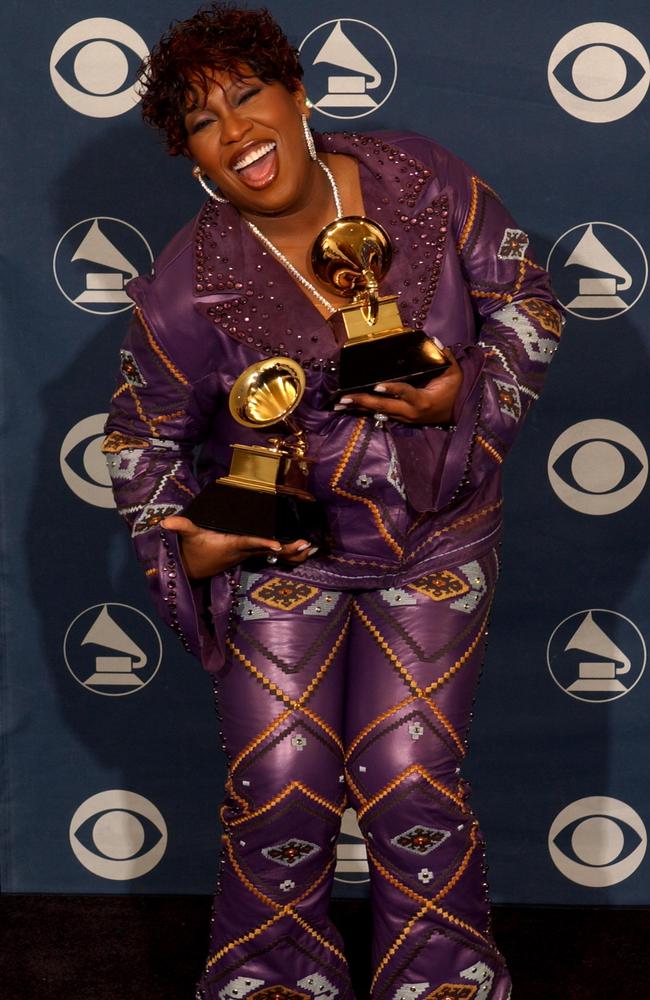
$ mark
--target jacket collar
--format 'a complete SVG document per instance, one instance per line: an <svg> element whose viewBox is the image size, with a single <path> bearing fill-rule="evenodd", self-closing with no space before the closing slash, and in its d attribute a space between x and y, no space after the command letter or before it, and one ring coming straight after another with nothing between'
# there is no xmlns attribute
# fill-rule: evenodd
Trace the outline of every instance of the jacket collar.
<svg viewBox="0 0 650 1000"><path fill-rule="evenodd" d="M324 319L281 264L261 246L232 205L208 201L199 214L194 232L194 292L196 308L231 338L260 353L292 356L306 368L333 369L338 349L330 323ZM446 248L448 211L445 194L431 199L431 170L380 135L327 134L315 135L318 151L349 154L358 160L365 213L382 224L391 238L394 254L391 269L381 285L382 294L399 294L399 307L404 324L422 328L434 298Z"/></svg>

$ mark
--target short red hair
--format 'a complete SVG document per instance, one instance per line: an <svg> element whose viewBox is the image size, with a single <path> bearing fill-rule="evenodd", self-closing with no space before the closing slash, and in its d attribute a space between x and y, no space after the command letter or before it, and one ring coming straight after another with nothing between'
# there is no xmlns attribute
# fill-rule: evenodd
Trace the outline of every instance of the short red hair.
<svg viewBox="0 0 650 1000"><path fill-rule="evenodd" d="M304 75L296 48L289 43L284 33L267 9L248 10L216 2L200 9L192 18L173 23L143 64L141 82L143 120L164 132L168 150L172 155L187 154L184 120L189 98L198 90L204 94L209 90L209 74L216 70L236 73L244 63L264 82L279 81L291 91L295 91Z"/></svg>

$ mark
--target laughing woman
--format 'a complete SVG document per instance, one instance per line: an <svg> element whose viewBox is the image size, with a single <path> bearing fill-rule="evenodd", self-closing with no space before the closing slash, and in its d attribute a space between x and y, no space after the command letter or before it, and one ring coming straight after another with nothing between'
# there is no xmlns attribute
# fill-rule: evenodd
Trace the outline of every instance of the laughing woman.
<svg viewBox="0 0 650 1000"><path fill-rule="evenodd" d="M215 5L174 26L153 51L145 74L144 117L165 132L170 153L184 155L209 195L198 216L177 235L156 261L155 277L136 278L128 287L135 306L104 442L120 511L127 520L159 612L214 677L229 772L222 811L223 846L208 958L196 997L349 1000L353 995L341 941L327 914L341 814L348 803L356 809L370 861L373 919L373 998L507 1000L511 989L509 974L490 934L483 840L460 775L498 565L502 462L541 386L562 325L547 277L528 251L528 239L487 184L437 143L409 132L315 135L308 125L310 110L296 53L268 13ZM305 370L307 391L294 415L306 436L311 465L310 488L327 514L327 545L317 549L307 537L288 542L208 531L182 515L200 489L228 470L232 444L265 444L265 434L236 424L227 408L230 388L247 366L268 356L289 356ZM339 348L329 317L344 304L312 271L311 246L322 228L341 216L367 216L382 224L398 252L381 292L398 293L402 319L445 347L449 367L422 387L389 381L369 393L352 393L328 410Z"/></svg>

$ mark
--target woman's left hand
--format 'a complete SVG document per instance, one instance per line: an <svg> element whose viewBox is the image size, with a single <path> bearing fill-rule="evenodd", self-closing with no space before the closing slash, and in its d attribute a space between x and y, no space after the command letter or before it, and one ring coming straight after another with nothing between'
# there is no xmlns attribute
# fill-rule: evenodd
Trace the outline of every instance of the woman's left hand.
<svg viewBox="0 0 650 1000"><path fill-rule="evenodd" d="M416 388L407 383L389 381L376 385L374 393L358 393L347 395L341 398L335 408L339 410L352 410L374 414L383 414L393 419L412 425L445 424L451 422L454 403L462 382L463 374L457 361L448 349L444 349L444 353L451 363L449 368L422 387Z"/></svg>

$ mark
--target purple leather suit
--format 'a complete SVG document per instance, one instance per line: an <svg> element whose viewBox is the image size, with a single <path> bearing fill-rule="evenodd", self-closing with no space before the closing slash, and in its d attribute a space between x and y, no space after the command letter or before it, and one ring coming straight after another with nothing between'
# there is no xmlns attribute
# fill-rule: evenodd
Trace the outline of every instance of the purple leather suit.
<svg viewBox="0 0 650 1000"><path fill-rule="evenodd" d="M209 202L157 259L155 276L135 279L128 288L136 304L104 443L120 512L126 518L160 613L214 676L229 768L223 812L223 846L208 960L196 996L213 1000L335 1000L353 996L341 941L327 914L341 814L348 803L355 808L367 844L373 907L373 999L378 1000L507 1000L511 990L509 975L490 934L482 838L460 773L496 575L501 502L500 467L531 402L536 399L560 333L561 319L545 273L529 254L528 241L491 189L461 162L429 139L406 133L317 136L318 148L358 158L366 214L388 229L396 253L381 293L398 292L402 320L451 346L464 373L451 427L416 427L323 408L333 384L338 346L331 328L280 264L262 248L231 206ZM229 470L231 443L262 443L266 435L240 427L228 414L228 390L244 368L265 355L290 355L305 367L308 386L296 415L307 434L313 466L310 488L328 512L329 546L299 567L250 564L201 584L186 579L174 535L159 528L162 517L182 510L201 486Z"/></svg>

